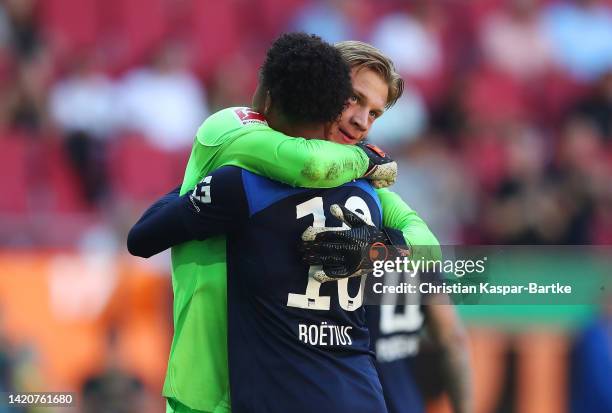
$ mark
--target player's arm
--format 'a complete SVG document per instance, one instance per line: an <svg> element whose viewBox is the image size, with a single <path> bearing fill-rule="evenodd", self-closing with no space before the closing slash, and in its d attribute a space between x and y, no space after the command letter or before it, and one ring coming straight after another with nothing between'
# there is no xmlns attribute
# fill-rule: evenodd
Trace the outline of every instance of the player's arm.
<svg viewBox="0 0 612 413"><path fill-rule="evenodd" d="M399 230L403 233L405 241L411 250L411 256L414 258L429 260L437 260L441 259L441 251L439 242L422 218L395 193L387 189L378 189L377 193L381 202L383 213L383 226Z"/></svg>
<svg viewBox="0 0 612 413"><path fill-rule="evenodd" d="M238 166L260 175L265 176L296 187L318 187L325 188L338 186L363 176L368 168L368 158L362 150L354 146L342 145L327 141L289 137L279 132L268 130L254 130L227 144L221 155L225 159L224 164Z"/></svg>
<svg viewBox="0 0 612 413"><path fill-rule="evenodd" d="M234 112L244 112L246 116L262 116L243 107L243 109L226 109L208 118L198 130L195 144L216 149L214 153L216 166L229 165L237 166L258 174L296 187L319 188L335 187L358 178L366 177L380 187L389 186L394 182L397 174L397 165L391 158L364 145L357 146L343 145L322 140L291 137L262 125L247 125L237 126ZM232 128L227 128L228 124L236 125Z"/></svg>
<svg viewBox="0 0 612 413"><path fill-rule="evenodd" d="M434 302L426 306L426 324L431 336L441 349L442 353L442 363L448 394L454 413L473 413L473 404L472 381L467 334L459 318L453 305L448 303L448 297L438 295L431 298Z"/></svg>
<svg viewBox="0 0 612 413"><path fill-rule="evenodd" d="M200 240L237 230L248 215L248 210L245 196L242 188L241 173L238 168L226 167L213 172L202 180L194 190L179 197L178 189L168 194L151 206L129 232L127 242L128 249L131 254L147 258L173 246L192 240Z"/></svg>
<svg viewBox="0 0 612 413"><path fill-rule="evenodd" d="M127 240L128 251L133 255L147 258L169 248L165 245L175 245L189 239L190 235L183 227L182 221L178 215L171 216L166 213L172 209L165 208L179 198L180 186L165 195L148 208L137 222L130 230Z"/></svg>

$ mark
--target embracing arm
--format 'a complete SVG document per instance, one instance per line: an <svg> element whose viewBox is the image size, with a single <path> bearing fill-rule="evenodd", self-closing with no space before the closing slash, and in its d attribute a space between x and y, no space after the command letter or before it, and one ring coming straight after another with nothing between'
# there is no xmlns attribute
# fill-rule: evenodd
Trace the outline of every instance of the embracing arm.
<svg viewBox="0 0 612 413"><path fill-rule="evenodd" d="M228 108L209 117L198 130L196 144L213 149L214 159L211 165L211 169L226 165L237 166L296 187L319 188L329 188L338 186L358 178L366 177L379 187L386 187L393 183L397 174L397 164L382 151L373 149L372 145L363 144L352 146L316 139L305 139L286 135L269 127L261 115L248 108ZM236 122L237 115L240 119L250 119L250 122ZM203 158L198 164L206 162Z"/></svg>
<svg viewBox="0 0 612 413"><path fill-rule="evenodd" d="M240 179L240 172L234 168L221 168L205 178L191 191L184 195L179 196L178 188L163 197L152 205L132 228L128 234L127 245L129 252L133 255L147 258L171 247L187 241L204 239L236 230L246 216L247 207Z"/></svg>
<svg viewBox="0 0 612 413"><path fill-rule="evenodd" d="M473 397L472 380L469 351L469 344L467 334L457 314L454 306L448 302L448 297L439 296L431 299L437 300L426 307L427 327L433 339L439 346L442 352L442 365L449 398L454 412L459 413L473 413Z"/></svg>
<svg viewBox="0 0 612 413"><path fill-rule="evenodd" d="M405 240L411 248L411 256L415 258L424 258L427 260L437 260L441 259L441 252L439 243L437 239L420 216L403 201L400 196L386 189L378 189L377 193L381 202L383 213L383 226L393 228L402 231Z"/></svg>
<svg viewBox="0 0 612 413"><path fill-rule="evenodd" d="M131 255L148 258L172 246L193 238L183 223L181 215L184 209L180 207L179 186L158 200L144 212L142 216L138 221L130 230L127 240L127 248Z"/></svg>
<svg viewBox="0 0 612 413"><path fill-rule="evenodd" d="M322 140L294 138L272 130L254 128L247 133L224 145L221 153L223 164L238 166L264 176L298 187L326 188L338 186L355 179L362 177L368 169L368 157L360 147L339 144Z"/></svg>

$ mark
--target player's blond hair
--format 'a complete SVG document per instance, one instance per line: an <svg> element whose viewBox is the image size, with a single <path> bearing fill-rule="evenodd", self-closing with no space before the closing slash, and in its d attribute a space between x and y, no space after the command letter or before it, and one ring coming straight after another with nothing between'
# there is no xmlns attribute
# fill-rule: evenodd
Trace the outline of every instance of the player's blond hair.
<svg viewBox="0 0 612 413"><path fill-rule="evenodd" d="M379 74L387 84L388 88L388 95L385 107L387 109L394 105L401 96L403 92L404 86L403 80L397 72L392 61L378 49L364 42L351 40L339 42L334 45L340 52L351 68L367 68L372 70Z"/></svg>

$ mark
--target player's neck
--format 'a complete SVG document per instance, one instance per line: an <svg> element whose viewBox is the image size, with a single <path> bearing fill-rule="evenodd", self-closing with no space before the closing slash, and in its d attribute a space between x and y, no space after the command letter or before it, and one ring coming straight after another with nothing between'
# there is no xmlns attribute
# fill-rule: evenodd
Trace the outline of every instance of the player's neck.
<svg viewBox="0 0 612 413"><path fill-rule="evenodd" d="M274 124L270 123L271 127L289 136L300 137L307 139L324 139L324 129L322 125L298 125L292 124L281 118L277 117L274 122Z"/></svg>

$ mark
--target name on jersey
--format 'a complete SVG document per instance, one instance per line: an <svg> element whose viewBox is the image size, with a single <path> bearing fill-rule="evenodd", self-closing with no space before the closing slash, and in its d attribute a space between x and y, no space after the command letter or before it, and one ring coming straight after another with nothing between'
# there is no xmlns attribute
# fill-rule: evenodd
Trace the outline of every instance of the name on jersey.
<svg viewBox="0 0 612 413"><path fill-rule="evenodd" d="M376 358L381 362L390 362L412 356L417 354L419 347L419 339L417 335L396 335L396 336L380 338L376 341Z"/></svg>
<svg viewBox="0 0 612 413"><path fill-rule="evenodd" d="M268 125L264 115L251 109L247 108L235 108L234 113L238 119L243 125L252 124L257 124Z"/></svg>
<svg viewBox="0 0 612 413"><path fill-rule="evenodd" d="M298 330L299 340L306 344L321 346L352 345L352 340L350 334L352 326L337 325L329 324L325 321L320 324L298 324Z"/></svg>

